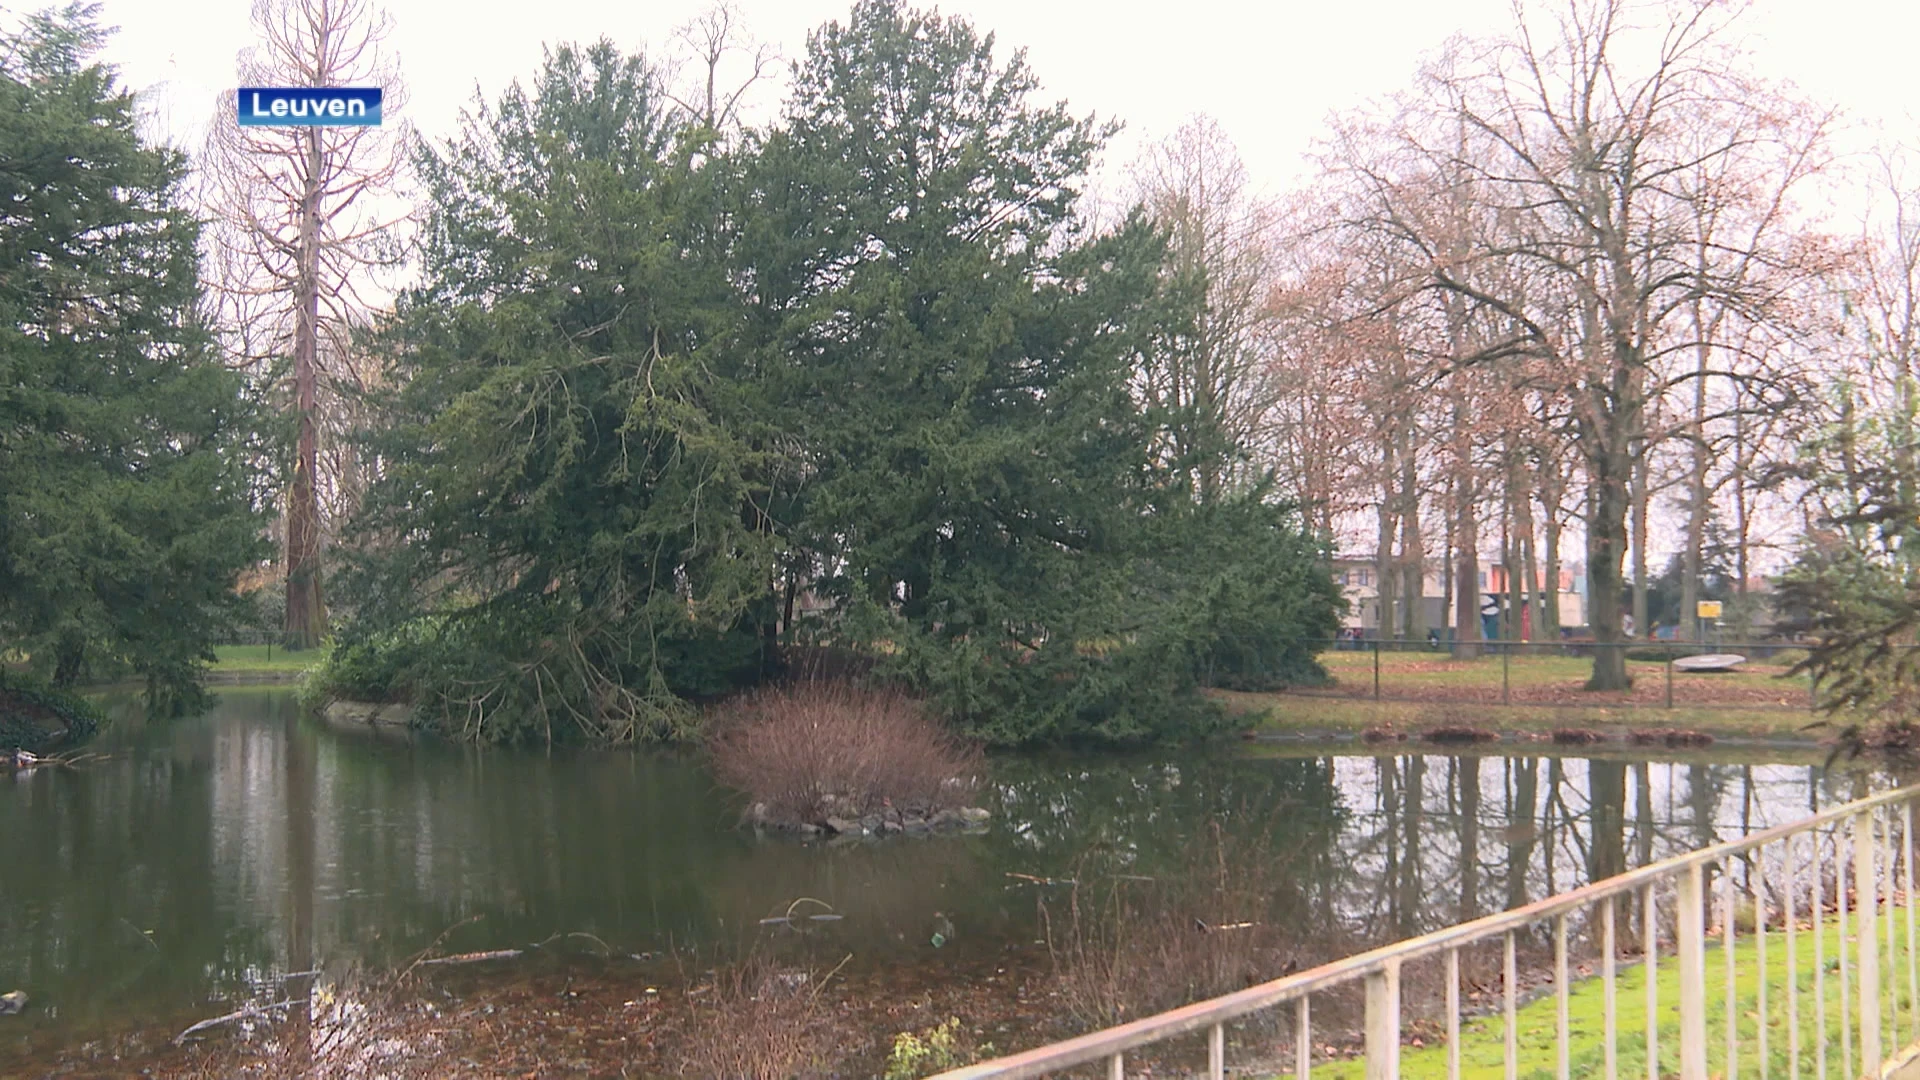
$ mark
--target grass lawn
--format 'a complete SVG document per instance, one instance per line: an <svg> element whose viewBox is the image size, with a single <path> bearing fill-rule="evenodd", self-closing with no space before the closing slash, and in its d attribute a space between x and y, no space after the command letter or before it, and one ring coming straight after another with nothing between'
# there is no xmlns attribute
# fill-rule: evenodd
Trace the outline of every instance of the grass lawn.
<svg viewBox="0 0 1920 1080"><path fill-rule="evenodd" d="M1601 978L1574 979L1569 997L1570 1073L1575 1077L1604 1075L1604 998ZM1631 1077L1647 1075L1645 980L1644 965L1621 966L1617 976L1618 1075ZM1761 974L1752 937L1739 936L1736 947L1737 1068L1732 1075L1760 1076L1758 992ZM1517 1010L1518 1077L1552 1077L1556 1070L1557 1000L1550 991ZM1767 942L1767 1075L1789 1075L1788 973L1784 933L1770 927ZM1887 914L1881 913L1879 944L1884 999L1899 1001L1901 1036L1893 1040L1882 1025L1882 1052L1889 1057L1914 1037L1913 1004L1908 995L1907 938L1903 909L1896 910L1897 965L1887 971ZM1464 1022L1461 1034L1461 1076L1486 1080L1504 1076L1505 1025L1502 1013ZM1706 970L1709 1075L1726 1078L1726 1007L1724 946L1716 936L1708 944ZM1657 1045L1661 1075L1678 1075L1678 964L1672 955L1662 955L1657 976L1658 1010ZM1820 1036L1814 997L1813 941L1804 924L1798 941L1800 1076L1813 1075ZM1838 941L1837 921L1829 919L1822 930L1829 975L1826 981L1827 1076L1843 1076L1836 948ZM1447 1076L1447 1052L1444 1044L1402 1048L1399 1076L1414 1080ZM1314 1065L1312 1076L1362 1080L1365 1063L1351 1060Z"/></svg>
<svg viewBox="0 0 1920 1080"><path fill-rule="evenodd" d="M1757 739L1814 745L1827 736L1826 729L1806 729L1819 718L1801 710L1722 708L1687 706L1671 709L1631 706L1613 707L1530 705L1461 705L1398 701L1360 700L1300 694L1215 692L1215 696L1235 712L1261 717L1254 728L1263 734L1349 736L1386 727L1417 738L1424 728L1465 725L1505 735L1546 737L1557 729L1595 730L1615 740L1624 740L1630 732L1645 729L1674 729L1705 733L1719 739Z"/></svg>
<svg viewBox="0 0 1920 1080"><path fill-rule="evenodd" d="M1663 728L1702 732L1716 736L1817 742L1826 732L1804 730L1812 721L1805 677L1781 678L1790 664L1755 660L1730 673L1673 673L1673 708L1667 708L1667 672L1664 662L1628 662L1633 688L1617 692L1589 692L1583 688L1593 665L1590 658L1562 656L1489 656L1461 662L1436 651L1383 652L1379 657L1381 697L1373 699L1374 656L1370 651L1333 651L1319 657L1336 681L1333 686L1282 693L1219 693L1217 697L1238 712L1267 714L1262 729L1273 733L1355 733L1385 726L1417 736L1423 727L1466 726L1502 733L1544 733L1563 728L1591 729L1619 737L1634 729Z"/></svg>
<svg viewBox="0 0 1920 1080"><path fill-rule="evenodd" d="M1502 683L1502 656L1490 655L1473 660L1454 660L1445 652L1387 651L1380 654L1382 693L1447 687L1484 689L1497 695ZM1685 689L1704 688L1724 696L1757 694L1768 699L1796 693L1803 702L1807 691L1805 677L1781 678L1791 664L1752 659L1732 672L1705 674L1676 673L1676 697ZM1510 689L1564 688L1576 691L1592 673L1592 658L1560 655L1512 655L1506 659L1506 677ZM1344 689L1371 692L1374 660L1371 651L1324 651L1318 658ZM1665 663L1629 660L1626 668L1638 685L1650 684L1664 693Z"/></svg>
<svg viewBox="0 0 1920 1080"><path fill-rule="evenodd" d="M276 646L258 645L224 645L215 647L216 659L210 670L217 675L233 675L268 674L291 675L300 673L319 662L321 651L317 649L290 651Z"/></svg>

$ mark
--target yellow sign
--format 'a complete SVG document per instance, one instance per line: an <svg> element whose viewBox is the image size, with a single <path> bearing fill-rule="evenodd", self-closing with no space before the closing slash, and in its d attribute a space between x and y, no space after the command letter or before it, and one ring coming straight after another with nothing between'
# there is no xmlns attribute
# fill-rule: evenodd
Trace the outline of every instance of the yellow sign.
<svg viewBox="0 0 1920 1080"><path fill-rule="evenodd" d="M1697 601L1697 617L1701 619L1719 619L1722 615L1722 601Z"/></svg>

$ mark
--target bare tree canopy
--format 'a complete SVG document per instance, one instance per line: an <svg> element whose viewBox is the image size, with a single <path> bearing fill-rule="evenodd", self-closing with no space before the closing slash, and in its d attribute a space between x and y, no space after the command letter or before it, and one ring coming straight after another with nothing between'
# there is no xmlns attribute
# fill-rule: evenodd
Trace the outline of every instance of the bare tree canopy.
<svg viewBox="0 0 1920 1080"><path fill-rule="evenodd" d="M682 88L668 96L689 120L717 133L735 129L741 122L740 112L749 92L767 78L779 62L778 50L757 41L746 31L744 18L732 2L718 2L675 30L672 43L676 58L673 81Z"/></svg>
<svg viewBox="0 0 1920 1080"><path fill-rule="evenodd" d="M1206 501L1238 478L1222 470L1233 458L1219 449L1260 444L1277 385L1271 374L1273 314L1267 298L1274 285L1274 209L1255 193L1236 148L1215 120L1197 115L1151 149L1133 167L1139 200L1169 239L1168 273L1198 297L1199 320L1187 340L1172 343L1146 375L1143 388L1152 404L1183 416L1168 452L1177 460L1202 460L1208 463L1194 478L1195 491Z"/></svg>
<svg viewBox="0 0 1920 1080"><path fill-rule="evenodd" d="M1608 690L1626 686L1622 634L1623 569L1636 476L1662 432L1663 409L1676 393L1720 379L1771 396L1788 384L1763 355L1741 348L1755 327L1791 334L1800 307L1790 301L1799 283L1824 269L1822 250L1791 229L1793 193L1822 165L1826 115L1743 73L1728 28L1738 9L1716 2L1652 5L1616 0L1575 0L1549 16L1520 11L1512 35L1493 43L1457 45L1429 70L1421 92L1366 140L1342 146L1349 175L1368 196L1355 227L1393 237L1425 262L1417 287L1457 297L1505 326L1503 334L1454 359L1454 368L1514 363L1512 385L1551 396L1585 475L1590 617L1599 648L1591 686ZM1470 207L1464 239L1408 194L1415 176L1445 177Z"/></svg>
<svg viewBox="0 0 1920 1080"><path fill-rule="evenodd" d="M323 489L348 506L365 479L342 438L349 399L365 385L367 366L355 363L351 328L379 303L377 271L397 266L401 256L399 229L409 211L393 197L406 169L406 127L240 127L228 99L222 101L202 161L203 198L212 221L207 253L214 320L236 364L285 380L284 405L295 418L297 437L286 506L285 559L287 605L285 631L291 647L312 647L325 636L327 621L322 579ZM389 118L404 105L405 93L394 58L383 49L392 21L370 0L256 0L251 14L258 41L238 58L241 85L306 86L380 85Z"/></svg>

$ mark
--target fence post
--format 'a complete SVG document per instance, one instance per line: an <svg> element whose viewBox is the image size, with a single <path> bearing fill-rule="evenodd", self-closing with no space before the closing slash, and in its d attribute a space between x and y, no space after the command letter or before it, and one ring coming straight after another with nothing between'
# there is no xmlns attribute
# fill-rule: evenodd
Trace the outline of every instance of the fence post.
<svg viewBox="0 0 1920 1080"><path fill-rule="evenodd" d="M1705 982L1704 891L1702 866L1695 862L1678 880L1676 911L1676 947L1680 970L1680 1080L1707 1080L1707 1033L1705 1013Z"/></svg>
<svg viewBox="0 0 1920 1080"><path fill-rule="evenodd" d="M1674 657L1671 650L1667 650L1665 668L1665 707L1670 710L1674 707L1673 692L1674 688Z"/></svg>
<svg viewBox="0 0 1920 1080"><path fill-rule="evenodd" d="M1857 944L1858 1016L1862 1072L1869 1076L1878 1076L1882 1063L1879 962L1877 937L1878 921L1878 893L1873 841L1873 811L1867 810L1856 815L1853 822L1854 842L1855 935Z"/></svg>
<svg viewBox="0 0 1920 1080"><path fill-rule="evenodd" d="M1365 1008L1366 1080L1397 1080L1399 1075L1398 1056L1400 1043L1399 961L1387 961L1380 970L1367 974L1365 982Z"/></svg>
<svg viewBox="0 0 1920 1080"><path fill-rule="evenodd" d="M1381 641L1377 635L1373 642L1373 696L1376 701L1380 700L1381 694Z"/></svg>
<svg viewBox="0 0 1920 1080"><path fill-rule="evenodd" d="M1511 644L1506 644L1501 647L1502 667L1502 696L1501 701L1504 706L1510 704L1510 666Z"/></svg>

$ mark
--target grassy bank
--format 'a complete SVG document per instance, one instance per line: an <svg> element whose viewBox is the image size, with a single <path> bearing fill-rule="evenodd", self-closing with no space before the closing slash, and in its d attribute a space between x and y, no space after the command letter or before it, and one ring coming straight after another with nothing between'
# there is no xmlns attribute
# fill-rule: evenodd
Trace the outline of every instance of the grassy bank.
<svg viewBox="0 0 1920 1080"><path fill-rule="evenodd" d="M1601 1076L1604 1065L1604 992L1601 978L1575 980L1569 995L1570 1071L1573 1076ZM1620 968L1617 979L1618 1072L1622 1077L1647 1075L1645 966L1636 964ZM1550 991L1517 1010L1518 1076L1525 1078L1556 1075L1557 1002ZM1766 1014L1768 1075L1786 1075L1789 1061L1788 974L1783 930L1769 929L1765 970L1768 996ZM1750 936L1735 944L1738 1073L1759 1075L1759 990L1762 971ZM1505 1024L1499 1013L1464 1023L1461 1033L1461 1077L1489 1080L1504 1076ZM1678 966L1673 956L1663 956L1656 977L1659 1021L1655 1038L1662 1076L1679 1073ZM1708 1074L1729 1076L1726 1059L1726 1007L1724 947L1712 939L1707 957ZM1821 1051L1813 991L1812 935L1803 932L1798 939L1800 1075L1810 1075ZM1402 1049L1399 1076L1412 1080L1447 1077L1447 1050L1443 1044ZM1899 965L1883 972L1883 995L1899 1000L1903 1031L1908 1029L1907 939L1904 916L1895 918ZM1827 978L1826 1074L1842 1076L1837 970ZM1362 1080L1365 1064L1350 1060L1314 1066L1313 1075L1345 1080ZM1821 931L1826 962L1835 965L1839 935L1836 921L1828 920ZM1889 969L1885 957L1886 917L1881 914L1881 968ZM1889 1057L1905 1040L1889 1043L1883 1033L1883 1050Z"/></svg>
<svg viewBox="0 0 1920 1080"><path fill-rule="evenodd" d="M1550 736L1557 731L1587 731L1610 741L1624 741L1637 731L1661 729L1702 733L1718 739L1749 739L1814 744L1828 736L1825 729L1807 729L1819 717L1811 712L1804 676L1784 677L1790 663L1755 661L1727 673L1673 673L1670 708L1666 664L1634 661L1627 666L1635 685L1630 690L1601 693L1583 689L1592 667L1589 659L1565 656L1491 656L1460 662L1441 652L1383 652L1379 657L1379 698L1374 697L1374 654L1364 651L1333 651L1320 658L1335 679L1331 687L1284 693L1217 693L1232 711L1262 717L1256 729L1269 734L1337 736L1389 732L1417 737L1429 728L1469 728L1498 735Z"/></svg>
<svg viewBox="0 0 1920 1080"><path fill-rule="evenodd" d="M1820 717L1803 710L1689 706L1677 708L1465 705L1442 703L1360 700L1303 694L1217 692L1216 697L1235 712L1249 717L1256 732L1267 735L1350 737L1370 732L1390 731L1416 739L1432 728L1469 727L1499 736L1548 738L1558 731L1591 731L1611 742L1626 742L1636 731L1673 730L1704 733L1718 740L1760 740L1813 746L1829 737L1827 728L1807 729Z"/></svg>
<svg viewBox="0 0 1920 1080"><path fill-rule="evenodd" d="M208 670L217 678L236 678L245 677L292 680L319 663L322 653L319 649L292 651L269 645L224 645L215 647L216 661Z"/></svg>
<svg viewBox="0 0 1920 1080"><path fill-rule="evenodd" d="M1457 660L1439 651L1386 651L1378 656L1380 692L1383 698L1447 702L1500 703L1503 696L1514 703L1568 705L1664 705L1667 699L1668 667L1665 662L1629 660L1626 667L1633 684L1630 690L1597 692L1584 689L1592 670L1592 658L1561 655L1491 654L1470 660ZM1704 673L1672 672L1672 699L1676 705L1804 708L1809 701L1806 675L1787 676L1797 652L1749 661L1730 671ZM1373 652L1333 650L1318 657L1335 681L1331 693L1372 697L1375 678L1375 658Z"/></svg>

